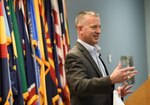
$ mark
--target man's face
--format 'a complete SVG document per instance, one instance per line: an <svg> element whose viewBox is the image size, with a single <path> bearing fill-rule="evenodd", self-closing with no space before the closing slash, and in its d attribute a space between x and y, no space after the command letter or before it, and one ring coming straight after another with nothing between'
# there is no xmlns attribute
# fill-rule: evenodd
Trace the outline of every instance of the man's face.
<svg viewBox="0 0 150 105"><path fill-rule="evenodd" d="M84 23L80 28L80 32L79 30L80 33L79 38L85 42L89 44L94 46L96 44L99 42L99 36L101 32L101 25L100 18L95 16L90 15L86 15L85 18Z"/></svg>

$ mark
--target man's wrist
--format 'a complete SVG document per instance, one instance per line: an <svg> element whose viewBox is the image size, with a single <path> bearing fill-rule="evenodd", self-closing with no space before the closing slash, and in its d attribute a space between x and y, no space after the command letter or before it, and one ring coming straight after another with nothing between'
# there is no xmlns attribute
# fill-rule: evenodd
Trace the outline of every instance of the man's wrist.
<svg viewBox="0 0 150 105"><path fill-rule="evenodd" d="M111 75L110 78L111 84L115 84L114 80L113 82L113 77Z"/></svg>

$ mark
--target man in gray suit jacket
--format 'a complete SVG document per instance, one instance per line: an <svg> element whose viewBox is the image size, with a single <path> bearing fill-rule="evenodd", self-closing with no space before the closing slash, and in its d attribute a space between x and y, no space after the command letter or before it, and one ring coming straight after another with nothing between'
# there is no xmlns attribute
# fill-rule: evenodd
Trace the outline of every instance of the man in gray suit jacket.
<svg viewBox="0 0 150 105"><path fill-rule="evenodd" d="M82 11L84 12L80 12L76 18L75 23L78 35L78 39L75 45L69 52L66 57L65 64L66 75L71 95L71 105L113 105L113 96L114 84L116 83L120 83L124 82L129 78L137 74L137 70L131 71L135 68L133 67L122 68L121 64L120 62L111 75L109 75L105 65L100 56L99 57L100 51L100 47L98 46L97 45L101 31L101 23L100 18L98 14L92 11ZM125 84L117 89L119 95L122 97L132 92L129 89L133 86Z"/></svg>

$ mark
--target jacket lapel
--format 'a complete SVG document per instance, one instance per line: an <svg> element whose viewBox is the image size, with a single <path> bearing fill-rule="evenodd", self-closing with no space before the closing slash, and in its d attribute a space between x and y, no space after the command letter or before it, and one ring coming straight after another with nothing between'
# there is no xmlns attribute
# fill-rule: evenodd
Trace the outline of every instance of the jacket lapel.
<svg viewBox="0 0 150 105"><path fill-rule="evenodd" d="M104 62L99 55L99 58L101 61L105 69L106 74L109 75L108 71Z"/></svg>
<svg viewBox="0 0 150 105"><path fill-rule="evenodd" d="M94 68L94 70L100 75L98 76L102 76L102 74L99 69L97 65L88 51L83 45L78 42L77 41L76 46L80 49L78 50L82 51L86 58L87 58Z"/></svg>

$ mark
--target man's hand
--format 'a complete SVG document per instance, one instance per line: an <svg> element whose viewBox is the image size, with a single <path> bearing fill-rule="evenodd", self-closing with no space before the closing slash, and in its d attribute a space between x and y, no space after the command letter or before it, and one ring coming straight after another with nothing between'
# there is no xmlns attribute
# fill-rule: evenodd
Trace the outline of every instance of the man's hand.
<svg viewBox="0 0 150 105"><path fill-rule="evenodd" d="M117 91L119 96L123 97L133 92L133 91L129 89L134 86L132 85L128 85L126 82L123 86L119 86L117 89Z"/></svg>
<svg viewBox="0 0 150 105"><path fill-rule="evenodd" d="M110 77L112 84L125 82L126 80L136 75L137 73L137 71L133 69L135 69L135 67L130 67L122 68L122 66L120 62L119 63L118 65L110 76Z"/></svg>

